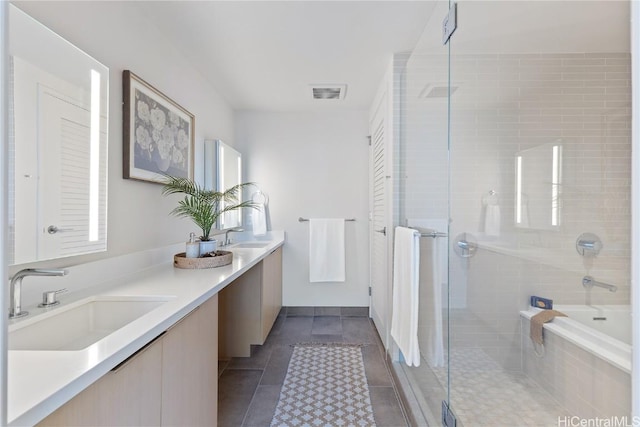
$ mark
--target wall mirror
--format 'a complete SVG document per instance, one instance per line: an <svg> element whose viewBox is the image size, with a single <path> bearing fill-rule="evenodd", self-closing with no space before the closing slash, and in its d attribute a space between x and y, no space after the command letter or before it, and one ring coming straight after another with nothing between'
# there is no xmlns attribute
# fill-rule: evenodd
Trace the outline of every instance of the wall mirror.
<svg viewBox="0 0 640 427"><path fill-rule="evenodd" d="M229 188L242 183L242 154L227 144L220 140L205 140L205 189L214 189L221 192ZM241 226L242 222L241 210L226 212L221 216L217 227L220 229L226 229ZM238 200L244 200L242 192L239 193Z"/></svg>
<svg viewBox="0 0 640 427"><path fill-rule="evenodd" d="M541 230L555 230L561 225L561 197L562 175L562 145L560 140L521 151L516 154L516 166L515 223L517 227Z"/></svg>
<svg viewBox="0 0 640 427"><path fill-rule="evenodd" d="M109 69L14 6L10 4L9 15L10 28L9 35L10 71L9 76L9 153L9 264L19 264L97 252L106 250L108 89Z"/></svg>

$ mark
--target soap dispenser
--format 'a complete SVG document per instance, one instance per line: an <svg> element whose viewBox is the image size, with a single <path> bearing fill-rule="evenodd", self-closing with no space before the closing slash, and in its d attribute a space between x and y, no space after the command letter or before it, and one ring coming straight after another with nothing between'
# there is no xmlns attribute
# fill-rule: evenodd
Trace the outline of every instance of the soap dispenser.
<svg viewBox="0 0 640 427"><path fill-rule="evenodd" d="M195 239L195 234L196 233L192 232L190 234L190 238L188 242L186 242L186 258L198 258L200 255L200 244Z"/></svg>

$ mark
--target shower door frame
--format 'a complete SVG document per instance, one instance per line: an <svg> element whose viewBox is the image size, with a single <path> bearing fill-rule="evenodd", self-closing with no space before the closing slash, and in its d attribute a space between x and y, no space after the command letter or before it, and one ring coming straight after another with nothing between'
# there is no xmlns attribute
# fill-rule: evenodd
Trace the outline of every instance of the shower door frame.
<svg viewBox="0 0 640 427"><path fill-rule="evenodd" d="M640 39L640 1L630 1L631 19L632 105L632 176L631 187L632 209L632 221L631 276L631 290L632 318L636 320L632 325L632 342L634 351L632 351L632 416L640 418L640 322L637 321L640 317L640 177Z"/></svg>

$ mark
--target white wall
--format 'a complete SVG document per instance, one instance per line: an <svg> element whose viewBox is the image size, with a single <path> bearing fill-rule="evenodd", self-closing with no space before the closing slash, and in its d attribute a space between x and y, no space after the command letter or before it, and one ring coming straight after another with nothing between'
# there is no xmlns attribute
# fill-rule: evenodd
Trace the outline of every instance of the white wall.
<svg viewBox="0 0 640 427"><path fill-rule="evenodd" d="M8 224L8 212L7 205L8 183L7 174L8 168L7 155L8 151L7 110L7 86L8 78L7 73L8 65L6 59L8 48L8 6L6 2L0 2L0 9L0 190L2 195L0 201L0 277L7 277L6 259L7 259L6 248ZM0 318L0 425L6 425L7 421L7 361L8 357L7 344L7 327L8 317L3 314ZM6 303L9 298L8 287L3 287L0 293L0 307L7 307Z"/></svg>
<svg viewBox="0 0 640 427"><path fill-rule="evenodd" d="M149 23L141 15L135 2L53 2L16 2L17 6L110 68L108 215L108 251L105 253L37 264L64 266L166 245L187 240L188 235L195 227L186 219L178 219L168 215L177 200L161 197L161 185L122 179L122 71L127 68L134 72L195 115L195 176L201 181L203 174L203 139L220 138L233 146L233 111L228 104L205 79L168 40L164 39L162 31Z"/></svg>
<svg viewBox="0 0 640 427"><path fill-rule="evenodd" d="M241 112L237 114L235 124L236 146L245 158L246 179L257 183L263 191L268 194L272 229L285 229L283 303L287 306L368 306L369 267L368 204L368 126L367 111L348 111L319 113L275 113ZM310 283L308 266L309 222L297 222L300 216L307 218L335 217L356 218L355 222L346 222L346 253L347 267L345 283Z"/></svg>
<svg viewBox="0 0 640 427"><path fill-rule="evenodd" d="M638 153L640 149L640 121L638 113L640 107L640 2L632 2L631 13L632 29L631 33L632 57L632 109L634 113L632 119L632 190L631 194L632 202L632 235L637 237L640 227L640 206L638 190L640 182L640 157ZM638 351L638 343L640 343L640 322L632 322L632 339L635 349L632 356L632 404L632 416L640 417L640 368L640 351ZM637 319L640 315L640 261L638 257L640 250L640 243L636 237L632 242L632 288L631 292L632 316Z"/></svg>

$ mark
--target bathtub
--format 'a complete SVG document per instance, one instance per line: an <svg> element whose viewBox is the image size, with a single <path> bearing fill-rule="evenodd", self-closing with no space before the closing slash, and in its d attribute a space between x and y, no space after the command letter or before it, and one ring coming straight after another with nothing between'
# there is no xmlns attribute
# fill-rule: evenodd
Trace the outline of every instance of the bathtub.
<svg viewBox="0 0 640 427"><path fill-rule="evenodd" d="M521 311L521 327L523 372L551 394L570 415L576 415L583 418L623 416L631 417L631 321L630 306L600 306L558 305L553 308L564 313L569 317L558 317L544 325L544 350L534 344L529 337L530 318L541 310L531 307L527 310Z"/></svg>
<svg viewBox="0 0 640 427"><path fill-rule="evenodd" d="M630 306L617 305L597 306L575 305L558 305L553 308L567 315L567 318L559 317L544 325L545 333L551 332L628 373L631 373L631 313ZM530 306L529 309L519 312L523 318L528 319L542 310Z"/></svg>

